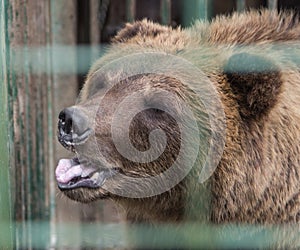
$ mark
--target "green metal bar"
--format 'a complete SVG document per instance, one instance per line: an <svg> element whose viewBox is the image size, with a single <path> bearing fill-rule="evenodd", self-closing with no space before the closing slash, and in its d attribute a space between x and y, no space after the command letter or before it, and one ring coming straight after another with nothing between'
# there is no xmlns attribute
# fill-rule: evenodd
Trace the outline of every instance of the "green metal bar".
<svg viewBox="0 0 300 250"><path fill-rule="evenodd" d="M126 0L126 18L128 22L133 22L135 20L136 8L136 0Z"/></svg>
<svg viewBox="0 0 300 250"><path fill-rule="evenodd" d="M90 65L90 60L91 60L89 55L93 53L93 51L97 51L99 53L93 56L98 58L104 55L108 45L99 45L90 46L82 45L78 46L72 45L57 44L53 42L53 45L35 47L27 48L28 52L27 64L31 67L31 72L36 74L43 73L49 76L52 74L85 74L88 72ZM24 53L24 47L14 47L14 52L16 55L14 63L14 70L16 73L20 73L24 71L25 66L23 61ZM41 54L50 54L54 61L51 68L48 67L48 64L44 61L39 60ZM70 64L70 60L74 60L76 63L76 54L84 55L80 59L80 64L78 68L75 67L73 61Z"/></svg>
<svg viewBox="0 0 300 250"><path fill-rule="evenodd" d="M190 26L194 21L198 19L203 20L207 20L211 18L212 8L212 0L190 0L188 1L183 1L183 5L182 7L183 11L182 22L183 26Z"/></svg>
<svg viewBox="0 0 300 250"><path fill-rule="evenodd" d="M278 0L268 0L268 8L272 10L277 10L278 4Z"/></svg>
<svg viewBox="0 0 300 250"><path fill-rule="evenodd" d="M7 75L7 50L8 42L6 17L7 19L6 10L7 12L8 1L0 0L0 103L0 171L0 222L8 226L2 229L0 235L1 249L12 249L13 245L13 238L12 215L11 210L12 210L10 186L10 146L11 140L9 132L9 124L8 101L8 95L7 86L8 80Z"/></svg>
<svg viewBox="0 0 300 250"><path fill-rule="evenodd" d="M161 0L161 8L160 6L161 23L166 25L170 25L171 23L171 1L169 0Z"/></svg>
<svg viewBox="0 0 300 250"><path fill-rule="evenodd" d="M293 243L294 249L299 249L299 227L295 224L284 224L276 226L266 225L249 225L245 224L239 225L232 224L220 225L189 223L181 224L180 226L173 224L161 224L155 227L150 227L146 225L126 225L123 223L113 223L109 224L101 223L82 223L80 237L73 237L78 234L80 229L76 223L64 223L57 223L57 232L56 236L58 239L57 244L53 245L51 249L83 249L126 249L130 246L134 246L140 249L239 249L272 249L281 246L288 248L285 244ZM49 222L47 221L32 222L32 229L34 236L32 243L32 249L49 249L48 245L40 236L48 232ZM1 232L7 228L8 224L0 224L0 228ZM29 249L27 244L23 244L17 249ZM0 249L3 250L3 242L0 242Z"/></svg>
<svg viewBox="0 0 300 250"><path fill-rule="evenodd" d="M85 56L79 59L84 63L79 64L81 67L77 70L73 63L69 63L71 59L75 58L74 55L78 50L81 55L90 55L92 51L99 51L99 58L104 55L107 50L108 46L104 44L99 46L86 46L84 45L80 46L55 44L52 46L44 46L34 47L28 48L29 52L29 58L27 63L30 65L31 71L33 74L43 73L49 76L52 74L58 75L62 74L66 74L70 75L78 73L84 74L89 71L90 65L90 56ZM298 58L297 53L298 42L288 44L282 43L277 43L276 45L272 45L272 49L266 51L263 46L259 45L247 46L250 51L251 50L254 50L260 53L271 53L275 52L279 50L286 52L289 60L290 60L298 66L300 66L299 56ZM16 73L22 72L24 65L21 54L23 53L24 48L20 47L13 48L15 53L20 55L14 58L14 68L13 68ZM41 61L38 61L38 54L46 55L50 54L53 58L54 62L50 69L48 65ZM236 46L235 49L240 49L240 46ZM291 51L296 51L292 54ZM246 46L243 46L244 50Z"/></svg>
<svg viewBox="0 0 300 250"><path fill-rule="evenodd" d="M246 0L237 0L236 5L237 7L237 11L241 12L245 10L246 8Z"/></svg>

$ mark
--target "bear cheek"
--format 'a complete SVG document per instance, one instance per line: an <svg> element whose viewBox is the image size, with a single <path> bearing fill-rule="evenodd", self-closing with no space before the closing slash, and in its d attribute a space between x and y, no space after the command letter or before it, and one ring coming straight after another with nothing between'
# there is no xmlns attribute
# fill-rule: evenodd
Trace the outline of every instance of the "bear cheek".
<svg viewBox="0 0 300 250"><path fill-rule="evenodd" d="M141 113L135 117L131 124L130 129L130 139L134 147L140 152L144 152L149 150L153 147L155 147L158 157L158 158L148 163L140 163L122 160L123 163L127 163L124 167L136 168L141 177L144 177L150 175L154 176L159 174L163 172L170 167L173 163L173 159L175 159L179 152L180 146L180 134L178 125L175 120L168 115L164 113L159 113L156 111L150 110ZM167 142L165 148L161 148L151 144L150 140L149 140L151 132L158 129L161 130L166 138ZM161 141L161 138L156 138L155 140ZM154 144L160 144L159 142ZM170 159L167 162L166 159Z"/></svg>

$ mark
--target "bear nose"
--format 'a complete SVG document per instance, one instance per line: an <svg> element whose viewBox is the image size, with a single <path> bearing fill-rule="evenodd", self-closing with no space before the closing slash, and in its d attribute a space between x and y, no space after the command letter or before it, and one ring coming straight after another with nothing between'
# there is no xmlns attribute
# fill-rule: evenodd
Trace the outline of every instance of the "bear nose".
<svg viewBox="0 0 300 250"><path fill-rule="evenodd" d="M59 119L58 126L59 134L59 138L63 140L64 141L73 142L80 141L80 140L85 138L89 133L90 129L88 123L88 117L81 111L73 107L69 107L61 111L58 117Z"/></svg>

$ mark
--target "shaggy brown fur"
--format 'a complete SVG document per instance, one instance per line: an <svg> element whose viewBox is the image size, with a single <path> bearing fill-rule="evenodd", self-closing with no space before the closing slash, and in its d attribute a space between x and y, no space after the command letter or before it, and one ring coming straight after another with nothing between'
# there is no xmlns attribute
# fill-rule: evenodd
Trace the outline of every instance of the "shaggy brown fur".
<svg viewBox="0 0 300 250"><path fill-rule="evenodd" d="M210 23L197 23L190 29L173 29L146 21L129 24L119 32L107 54L94 64L88 76L77 108L84 110L97 103L97 93L101 90L99 81L94 77L100 67L113 60L132 53L149 51L170 53L181 57L191 62L204 72L218 90L223 106L226 118L226 143L221 161L211 178L204 185L198 182L198 170L193 171L179 184L172 189L160 195L142 199L130 199L108 193L105 189L108 185L117 187L119 183L116 179L107 180L102 188L96 189L81 188L63 191L72 199L87 202L107 197L112 198L125 208L128 220L132 222L172 222L193 221L219 223L247 223L264 225L269 224L296 223L300 221L300 111L300 76L297 62L299 53L300 25L291 14L265 11L257 12L252 11L244 14L235 14L230 17L218 17ZM162 114L148 115L142 112L132 124L131 137L136 148L143 150L149 148L147 136L158 124L167 132L169 145L163 155L156 161L146 165L129 162L118 153L112 143L110 136L110 121L117 104L125 96L137 90L149 88L154 91L158 88L170 91L192 103L188 88L173 78L148 74L123 81L106 94L101 111L97 115L96 136L103 148L106 159L109 163L122 169L124 173L130 176L147 176L159 173L170 166L176 157L180 137L175 123L168 117L156 118ZM207 121L204 114L200 114L200 122L205 127ZM198 103L194 108L201 112L203 107ZM204 129L202 133L210 133Z"/></svg>

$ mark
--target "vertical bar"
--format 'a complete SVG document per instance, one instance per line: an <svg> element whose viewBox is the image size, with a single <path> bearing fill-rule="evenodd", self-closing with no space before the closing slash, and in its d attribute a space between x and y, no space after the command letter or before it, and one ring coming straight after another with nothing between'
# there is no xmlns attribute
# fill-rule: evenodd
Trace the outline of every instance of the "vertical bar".
<svg viewBox="0 0 300 250"><path fill-rule="evenodd" d="M212 0L198 0L197 3L196 3L199 15L198 16L199 19L208 20L211 16L212 4Z"/></svg>
<svg viewBox="0 0 300 250"><path fill-rule="evenodd" d="M171 23L171 0L161 0L160 12L162 13L160 13L161 19L161 23L166 25L170 25Z"/></svg>
<svg viewBox="0 0 300 250"><path fill-rule="evenodd" d="M85 46L90 43L90 33L91 29L88 27L91 27L90 18L90 7L91 1L87 0L77 0L77 28L76 32L77 36L77 41L78 45L83 46ZM77 64L78 82L80 83L84 82L85 77L86 76L82 74L82 69L86 67L85 66L90 64L91 60L91 51L87 50L82 50L78 49L77 52L77 58L80 58L80 60L77 60Z"/></svg>
<svg viewBox="0 0 300 250"><path fill-rule="evenodd" d="M212 0L191 0L187 1L183 1L183 10L182 23L184 26L188 26L192 24L194 21L198 19L203 20L207 20L211 18L212 8Z"/></svg>
<svg viewBox="0 0 300 250"><path fill-rule="evenodd" d="M136 0L126 0L126 18L128 22L133 22L135 20L136 12Z"/></svg>
<svg viewBox="0 0 300 250"><path fill-rule="evenodd" d="M10 100L9 107L12 111L13 135L14 144L13 157L14 164L10 165L15 178L14 185L14 219L18 222L16 228L16 249L35 249L34 243L37 238L42 242L44 248L50 248L50 227L48 222L53 214L50 208L55 195L49 184L49 176L53 176L52 119L52 103L51 94L53 90L51 74L44 67L49 70L50 64L49 51L44 49L49 47L51 37L50 20L50 1L9 0L10 8L8 12L9 22L7 26L10 42L8 53L10 59L8 69L9 74L8 79L9 96ZM36 236L33 225L37 221L45 221L46 227L41 228L42 232ZM36 63L39 67L33 67L32 60Z"/></svg>
<svg viewBox="0 0 300 250"><path fill-rule="evenodd" d="M110 4L110 0L102 0L102 1L98 3L98 15L99 30L100 36L101 36L101 32L103 29L105 22L106 19L108 14L108 9ZM101 37L99 39L99 41L101 41Z"/></svg>
<svg viewBox="0 0 300 250"><path fill-rule="evenodd" d="M90 41L92 45L98 45L100 41L100 36L101 26L99 29L99 19L100 1L98 0L90 0L90 11L89 9L90 17Z"/></svg>
<svg viewBox="0 0 300 250"><path fill-rule="evenodd" d="M72 105L76 102L76 98L78 93L78 79L76 73L77 65L77 52L76 45L78 32L77 27L78 18L77 14L78 6L78 1L72 1L50 0L51 37L52 53L48 56L51 56L51 60L52 78L48 84L48 88L52 90L52 97L53 102L48 112L53 119L51 122L53 131L50 138L54 138L50 143L54 144L54 164L57 163L60 158L66 157L67 152L63 149L56 139L55 133L57 126L57 118L60 111L64 108ZM51 200L51 231L54 232L59 229L56 224L56 221L63 224L72 220L78 229L80 225L79 222L80 214L79 207L73 204L67 199L62 199L54 196ZM61 72L61 59L61 55L65 53L66 48L68 48L68 65L64 65L69 68L71 72ZM54 166L52 165L49 179L51 194L53 195L57 194L56 183L54 179ZM53 250L57 248L54 246L61 245L62 237L58 237L55 233L51 235L51 244ZM80 239L80 233L74 233L73 238Z"/></svg>
<svg viewBox="0 0 300 250"><path fill-rule="evenodd" d="M271 10L277 10L278 6L278 0L268 0L268 8Z"/></svg>
<svg viewBox="0 0 300 250"><path fill-rule="evenodd" d="M7 18L6 12L8 8L8 1L4 0L0 0L0 83L1 81L0 88L0 167L0 216L1 225L0 242L0 249L13 249L13 236L12 217L11 208L12 210L11 198L10 171L9 173L10 165L10 151L11 139L9 130L10 126L9 124L8 101L8 91L7 87L8 83L8 74L7 63L8 61L7 48L9 40L8 41L7 26Z"/></svg>
<svg viewBox="0 0 300 250"><path fill-rule="evenodd" d="M240 12L245 11L246 7L246 0L237 0L236 4L237 8L237 11Z"/></svg>
<svg viewBox="0 0 300 250"><path fill-rule="evenodd" d="M97 59L98 59L100 51L99 47L100 39L101 26L99 22L99 18L100 2L99 0L90 0L90 26L89 24L90 30L90 43L92 47L91 50L91 62L93 62Z"/></svg>

